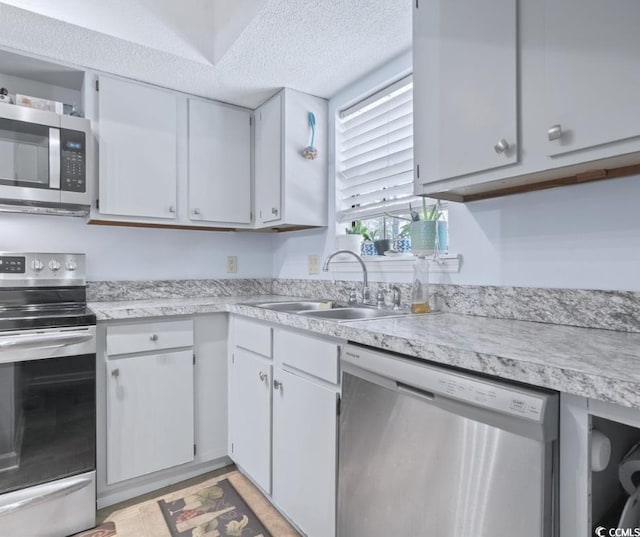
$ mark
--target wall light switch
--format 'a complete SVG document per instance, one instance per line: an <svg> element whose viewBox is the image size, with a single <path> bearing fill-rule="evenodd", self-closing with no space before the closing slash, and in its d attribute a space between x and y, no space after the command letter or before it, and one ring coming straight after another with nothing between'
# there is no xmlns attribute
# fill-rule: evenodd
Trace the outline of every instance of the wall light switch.
<svg viewBox="0 0 640 537"><path fill-rule="evenodd" d="M311 274L319 274L320 272L320 257L317 255L309 255L308 258L308 273Z"/></svg>
<svg viewBox="0 0 640 537"><path fill-rule="evenodd" d="M237 256L228 256L227 259L227 273L237 273Z"/></svg>

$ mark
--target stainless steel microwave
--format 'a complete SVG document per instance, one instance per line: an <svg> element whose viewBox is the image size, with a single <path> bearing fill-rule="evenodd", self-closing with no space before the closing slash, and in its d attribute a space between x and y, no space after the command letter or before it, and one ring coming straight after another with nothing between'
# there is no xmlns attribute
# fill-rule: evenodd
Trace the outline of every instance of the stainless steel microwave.
<svg viewBox="0 0 640 537"><path fill-rule="evenodd" d="M89 120L42 111L12 104L0 103L0 208L7 210L15 209L24 212L45 212L61 214L87 214L91 201L89 176L92 168L90 158L92 153L90 149L91 129Z"/></svg>

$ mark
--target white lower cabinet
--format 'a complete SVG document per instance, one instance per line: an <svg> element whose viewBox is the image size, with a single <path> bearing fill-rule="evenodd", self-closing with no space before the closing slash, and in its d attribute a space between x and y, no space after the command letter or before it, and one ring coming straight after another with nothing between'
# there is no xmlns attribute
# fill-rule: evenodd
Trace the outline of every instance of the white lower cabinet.
<svg viewBox="0 0 640 537"><path fill-rule="evenodd" d="M97 413L97 496L99 509L195 476L229 464L227 431L228 409L227 355L228 341L228 316L222 312L190 317L128 321L113 321L98 324Z"/></svg>
<svg viewBox="0 0 640 537"><path fill-rule="evenodd" d="M265 323L235 316L232 325L233 349L230 362L230 402L229 417L230 455L246 475L267 493L276 507L308 537L330 537L335 536L337 475L337 411L339 398L338 369L338 342L299 331L270 326Z"/></svg>
<svg viewBox="0 0 640 537"><path fill-rule="evenodd" d="M337 412L338 393L336 386L327 386L283 369L276 369L274 377L280 387L274 391L273 412L273 500L308 537L324 537L335 535L336 514Z"/></svg>
<svg viewBox="0 0 640 537"><path fill-rule="evenodd" d="M194 457L193 355L191 349L157 354L121 358L109 361L107 372L108 385L107 426L107 483L114 483L192 461Z"/></svg>
<svg viewBox="0 0 640 537"><path fill-rule="evenodd" d="M254 481L268 495L271 491L271 392L272 366L268 359L236 346L232 359L230 379L230 456Z"/></svg>

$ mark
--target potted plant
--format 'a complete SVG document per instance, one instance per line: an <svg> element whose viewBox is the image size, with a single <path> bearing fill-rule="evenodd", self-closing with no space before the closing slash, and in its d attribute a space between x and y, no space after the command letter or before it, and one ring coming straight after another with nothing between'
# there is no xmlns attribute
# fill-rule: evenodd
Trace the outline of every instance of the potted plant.
<svg viewBox="0 0 640 537"><path fill-rule="evenodd" d="M424 198L422 199L422 215L415 210L411 210L411 215L412 221L409 225L411 240L411 249L414 254L420 256L432 255L436 250L441 251L447 251L447 236L446 221L441 220L442 214L439 201L429 209Z"/></svg>
<svg viewBox="0 0 640 537"><path fill-rule="evenodd" d="M374 235L372 238L375 250L375 254L380 256L384 255L387 251L391 250L391 241L387 235L387 230L386 219L382 219L382 238L376 239Z"/></svg>
<svg viewBox="0 0 640 537"><path fill-rule="evenodd" d="M411 223L407 223L401 227L394 241L394 247L397 252L401 253L410 252L411 248L410 227Z"/></svg>
<svg viewBox="0 0 640 537"><path fill-rule="evenodd" d="M361 254L362 242L363 239L367 240L370 239L367 227L360 221L356 221L351 227L345 227L345 235L338 235L336 238L336 245L337 249L349 250L359 255Z"/></svg>

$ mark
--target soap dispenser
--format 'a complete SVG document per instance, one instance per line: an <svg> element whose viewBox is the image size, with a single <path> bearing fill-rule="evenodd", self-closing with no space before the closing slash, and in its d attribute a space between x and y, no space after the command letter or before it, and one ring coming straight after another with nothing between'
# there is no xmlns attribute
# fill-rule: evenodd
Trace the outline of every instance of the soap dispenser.
<svg viewBox="0 0 640 537"><path fill-rule="evenodd" d="M429 304L429 261L423 256L417 257L413 267L413 283L411 297L411 309L412 313L429 313L431 310Z"/></svg>

